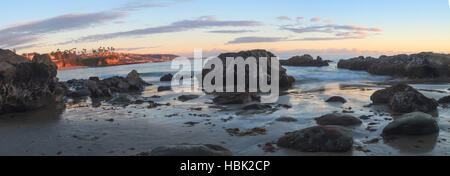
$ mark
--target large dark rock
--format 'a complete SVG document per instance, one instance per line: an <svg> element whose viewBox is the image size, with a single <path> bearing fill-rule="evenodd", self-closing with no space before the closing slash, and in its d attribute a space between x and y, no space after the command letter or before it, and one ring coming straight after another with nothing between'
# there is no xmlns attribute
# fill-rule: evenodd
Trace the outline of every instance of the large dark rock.
<svg viewBox="0 0 450 176"><path fill-rule="evenodd" d="M142 80L136 70L132 70L126 77L121 77L117 76L101 80L97 77L92 77L87 80L82 79L78 80L70 80L66 82L68 86L67 96L77 98L77 97L90 96L94 98L111 97L114 93L118 92L123 93L127 92L142 91L145 89L145 86L150 85Z"/></svg>
<svg viewBox="0 0 450 176"><path fill-rule="evenodd" d="M362 123L363 122L359 119L355 117L338 113L332 113L334 114L330 114L324 115L315 119L319 125L333 125L346 126L350 126L361 125Z"/></svg>
<svg viewBox="0 0 450 176"><path fill-rule="evenodd" d="M374 104L388 104L394 112L403 113L408 113L417 111L426 112L431 112L437 109L438 103L433 99L428 98L412 87L408 85L404 84L398 84L391 87L377 91L370 97Z"/></svg>
<svg viewBox="0 0 450 176"><path fill-rule="evenodd" d="M266 76L268 81L276 78L271 77L270 71L272 67L271 66L271 59L276 57L274 54L265 50L251 50L249 51L243 51L236 53L224 53L219 55L218 58L222 61L223 65L223 76L224 88L226 84L227 86L226 79L226 72L227 64L226 59L229 57L236 58L241 57L245 60L250 57L254 57L257 60L258 70L259 68L260 57L267 57L268 72L267 75L259 75L259 71L256 79L258 79L262 76ZM279 85L281 90L290 89L295 81L295 78L291 76L287 75L286 71L287 70L280 65L279 68L279 78L277 78L280 83ZM250 78L249 74L249 70L250 69L246 68L245 77L246 90L248 91L249 86L249 79L254 79L256 78ZM214 69L214 65L212 69L206 69L202 70L203 78L210 72ZM234 72L234 76L237 77L237 69L235 66ZM233 85L238 84L236 78Z"/></svg>
<svg viewBox="0 0 450 176"><path fill-rule="evenodd" d="M32 61L29 60L21 56L19 56L8 50L4 50L0 49L0 114L6 113L19 112L36 109L39 108L57 103L61 101L64 95L64 89L56 77L57 71L57 65L52 62L49 55L42 55L36 54Z"/></svg>
<svg viewBox="0 0 450 176"><path fill-rule="evenodd" d="M305 54L307 55L299 56L295 56L287 60L280 60L281 65L286 66L307 66L316 67L329 66L329 62L331 61L324 60L323 61L321 57L317 57L317 58L315 61L311 55Z"/></svg>
<svg viewBox="0 0 450 176"><path fill-rule="evenodd" d="M361 56L357 58L353 58L345 60L340 60L338 64L338 68L341 68L355 70L364 70L370 73L378 75L383 75L398 76L414 78L425 78L448 77L450 76L450 71L449 67L450 61L450 55L446 54L441 54L426 52L421 53L408 55L403 54L392 56L382 56L378 58L369 57L365 57Z"/></svg>
<svg viewBox="0 0 450 176"><path fill-rule="evenodd" d="M412 113L406 114L396 119L385 127L383 130L382 134L385 136L394 135L422 135L431 134L439 132L439 127L436 121L431 115L420 112L416 112Z"/></svg>
<svg viewBox="0 0 450 176"><path fill-rule="evenodd" d="M301 130L288 133L284 136L280 138L277 142L278 146L298 150L304 152L345 152L351 150L353 145L353 137L349 133L338 127L332 126L315 126L317 127L312 127Z"/></svg>
<svg viewBox="0 0 450 176"><path fill-rule="evenodd" d="M152 150L150 154L152 156L232 156L232 152L225 148L217 145L208 144L204 145L195 145L185 144L183 145L169 145L158 147Z"/></svg>

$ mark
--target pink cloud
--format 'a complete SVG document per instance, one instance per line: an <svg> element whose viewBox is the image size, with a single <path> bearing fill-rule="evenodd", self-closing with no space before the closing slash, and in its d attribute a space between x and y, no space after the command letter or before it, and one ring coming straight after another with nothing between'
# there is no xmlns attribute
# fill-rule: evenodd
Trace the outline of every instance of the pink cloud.
<svg viewBox="0 0 450 176"><path fill-rule="evenodd" d="M311 21L314 22L320 21L322 18L320 17L314 17L316 18L312 18Z"/></svg>

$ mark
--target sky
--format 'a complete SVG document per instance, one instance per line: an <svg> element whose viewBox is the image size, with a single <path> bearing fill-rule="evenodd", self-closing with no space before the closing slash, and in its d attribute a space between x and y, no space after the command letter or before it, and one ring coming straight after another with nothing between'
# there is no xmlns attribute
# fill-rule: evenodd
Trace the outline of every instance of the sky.
<svg viewBox="0 0 450 176"><path fill-rule="evenodd" d="M90 0L39 0L10 0L2 2L0 12L2 19L0 23L0 49L16 49L18 53L33 52L45 53L60 49L85 48L89 50L93 48L113 46L119 51L146 54L154 53L192 56L194 49L202 49L205 56L213 56L222 52L255 49L266 49L283 56L306 54L329 56L353 56L364 55L369 56L387 55L401 53L431 52L450 53L450 0L280 0Z"/></svg>

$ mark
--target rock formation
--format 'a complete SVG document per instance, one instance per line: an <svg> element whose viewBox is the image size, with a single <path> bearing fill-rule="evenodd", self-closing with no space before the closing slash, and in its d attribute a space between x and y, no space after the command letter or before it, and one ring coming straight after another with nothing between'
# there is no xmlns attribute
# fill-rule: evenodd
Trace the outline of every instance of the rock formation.
<svg viewBox="0 0 450 176"><path fill-rule="evenodd" d="M57 65L53 63L48 55L42 55L36 54L31 61L21 56L16 55L12 51L0 49L0 114L25 111L40 108L52 104L60 102L64 95L64 90L56 78L57 72Z"/></svg>
<svg viewBox="0 0 450 176"><path fill-rule="evenodd" d="M281 65L286 66L305 66L316 67L329 66L329 62L331 61L323 60L319 55L315 61L312 56L307 54L306 54L302 56L295 56L291 58L288 60L280 60Z"/></svg>
<svg viewBox="0 0 450 176"><path fill-rule="evenodd" d="M372 74L381 75L398 76L402 77L417 78L425 78L450 77L450 71L449 67L450 61L450 55L433 53L427 52L417 54L405 55L406 54L391 56L382 56L378 58L360 56L360 57L343 60L340 60L338 64L338 68L341 68L353 70L363 70L368 72Z"/></svg>

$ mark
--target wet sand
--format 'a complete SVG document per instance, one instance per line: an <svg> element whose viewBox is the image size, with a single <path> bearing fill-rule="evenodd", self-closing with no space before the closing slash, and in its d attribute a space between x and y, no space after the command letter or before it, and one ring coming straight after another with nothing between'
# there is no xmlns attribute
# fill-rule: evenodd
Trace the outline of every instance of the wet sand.
<svg viewBox="0 0 450 176"><path fill-rule="evenodd" d="M248 112L242 111L240 105L228 106L216 106L211 103L212 96L201 94L200 98L185 102L181 102L175 99L181 95L170 92L156 92L157 86L150 86L141 94L132 96L145 97L159 103L170 103L170 106L162 106L152 109L147 108L148 103L132 105L125 107L113 105L103 101L101 107L93 107L90 98L76 102L69 101L65 107L50 107L31 112L15 114L0 115L0 155L91 156L128 156L151 151L151 149L162 145L187 143L192 144L215 144L223 146L232 151L234 155L243 156L279 156L288 155L292 156L315 155L349 155L358 156L373 155L377 156L394 155L450 155L450 109L439 106L437 119L441 130L438 135L407 137L399 137L390 141L384 141L380 134L382 130L393 118L385 106L375 106L365 107L370 103L370 95L375 91L385 86L371 83L324 83L322 84L312 84L296 85L297 88L289 90L289 94L281 97L278 104L292 105L290 109L279 107L277 111ZM353 112L348 114L357 117L364 115L373 115L360 126L349 128L354 133L354 149L346 153L304 153L292 150L277 148L275 152L264 152L263 147L266 143L274 142L285 133L317 125L313 118L336 111L341 113L344 110ZM437 99L448 95L448 84L418 84L412 86L420 90L426 96ZM266 129L266 134L260 134L252 136L231 136L226 129L231 128L238 128L242 130L252 129L256 127L262 127ZM323 101L332 96L342 96L348 100L347 104L335 103L327 103ZM295 117L299 122L280 122L275 120L283 116ZM162 98L149 98L157 94Z"/></svg>

